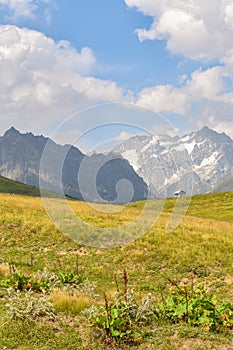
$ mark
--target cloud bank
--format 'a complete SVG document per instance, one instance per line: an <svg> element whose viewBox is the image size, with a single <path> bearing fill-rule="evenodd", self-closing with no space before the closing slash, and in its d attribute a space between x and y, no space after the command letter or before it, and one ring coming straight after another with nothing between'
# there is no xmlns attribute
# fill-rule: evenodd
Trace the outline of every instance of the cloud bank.
<svg viewBox="0 0 233 350"><path fill-rule="evenodd" d="M100 101L115 101L123 98L123 90L110 80L104 80L98 79L93 76L96 62L95 56L90 48L84 46L79 53L68 41L56 42L50 38L39 32L25 28L10 25L0 26L0 88L1 120L3 124L9 123L9 118L14 126L25 124L28 128L33 127L34 131L37 124L43 126L43 122L49 124L70 113L75 109L91 105Z"/></svg>
<svg viewBox="0 0 233 350"><path fill-rule="evenodd" d="M135 7L144 14L153 17L153 23L149 29L137 29L137 33L140 41L149 40L166 40L168 49L173 53L180 54L193 59L221 59L226 56L227 51L232 49L233 25L233 0L213 0L209 1L197 0L129 0L125 0L126 4L131 7Z"/></svg>
<svg viewBox="0 0 233 350"><path fill-rule="evenodd" d="M200 67L188 75L182 75L176 85L166 84L146 86L139 92L126 92L113 81L96 78L95 73L98 63L92 50L88 47L83 47L79 52L67 41L56 42L52 39L37 31L10 25L0 25L0 96L2 129L14 125L22 130L22 124L33 131L42 130L44 122L52 127L75 110L100 102L123 101L130 99L140 105L160 113L175 114L187 119L190 125L190 129L200 127L206 124L219 131L227 131L233 138L233 40L233 0L214 0L210 1L196 0L124 0L129 7L134 7L143 14L152 17L152 23L150 28L135 28L137 35L142 44L141 49L145 40L164 40L167 45L167 49L173 54L199 62ZM34 19L40 6L53 0L0 0L0 5L4 6L10 10L11 16L17 18L21 17Z"/></svg>

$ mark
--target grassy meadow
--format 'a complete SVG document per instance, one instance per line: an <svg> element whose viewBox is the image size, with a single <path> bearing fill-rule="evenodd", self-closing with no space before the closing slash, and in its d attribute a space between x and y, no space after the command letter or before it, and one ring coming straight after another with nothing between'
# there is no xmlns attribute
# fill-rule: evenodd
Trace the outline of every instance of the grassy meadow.
<svg viewBox="0 0 233 350"><path fill-rule="evenodd" d="M167 233L165 229L170 217L175 203L174 199L167 200L157 223L146 233L134 242L116 248L102 249L83 246L60 233L50 220L39 197L7 194L0 194L0 245L1 249L0 264L0 350L15 349L21 350L32 349L142 349L193 349L233 349L233 324L230 320L233 310L223 314L221 327L214 323L208 324L208 314L198 324L187 319L191 316L184 313L188 308L188 292L192 298L195 290L202 285L214 304L224 302L233 303L233 192L210 195L196 196L192 198L187 213L182 222L173 232ZM96 307L101 308L111 303L117 290L125 299L119 308L130 302L125 289L134 291L134 304L147 305L143 301L149 294L155 305L163 305L167 315L173 315L170 320L152 316L145 314L149 321L139 320L134 333L128 332L128 341L124 342L125 333L111 337L106 329L106 324L103 318L95 319L89 317L91 308ZM85 203L71 200L69 204L77 215L89 224L105 227L119 227L133 220L142 210L144 202L132 203L119 213L97 213ZM172 305L168 308L169 297L177 293L180 299L184 291L183 298L187 304L176 309L176 315L172 314ZM43 315L38 312L34 319L30 318L37 307L37 300L42 300ZM33 311L27 313L28 302L35 303ZM115 321L118 316L106 315L114 320L114 328L121 327ZM151 214L156 206L156 202L150 202ZM53 307L53 312L49 311L49 305ZM122 336L121 342L114 341ZM133 322L130 327L135 327ZM89 316L85 310L89 310Z"/></svg>

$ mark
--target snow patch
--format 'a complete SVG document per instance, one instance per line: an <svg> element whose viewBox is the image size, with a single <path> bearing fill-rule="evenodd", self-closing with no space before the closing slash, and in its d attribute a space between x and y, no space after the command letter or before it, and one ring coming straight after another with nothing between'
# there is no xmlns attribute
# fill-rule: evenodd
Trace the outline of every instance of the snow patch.
<svg viewBox="0 0 233 350"><path fill-rule="evenodd" d="M136 171L138 170L139 166L139 156L136 150L134 149L129 149L131 150L127 150L121 153L122 157L128 160L131 165L134 169Z"/></svg>
<svg viewBox="0 0 233 350"><path fill-rule="evenodd" d="M203 159L200 165L194 165L195 170L200 177L206 176L212 173L214 173L215 169L216 163L219 157L219 153L218 152L214 152L210 157L206 158Z"/></svg>
<svg viewBox="0 0 233 350"><path fill-rule="evenodd" d="M160 141L158 137L152 137L152 139L142 148L142 152L143 152L149 148L153 146L158 145Z"/></svg>
<svg viewBox="0 0 233 350"><path fill-rule="evenodd" d="M178 152L183 152L185 149L184 145L182 144L180 144L176 146L171 149Z"/></svg>
<svg viewBox="0 0 233 350"><path fill-rule="evenodd" d="M177 182L178 178L178 175L177 174L173 174L170 178L165 180L165 185L168 185L169 183L169 185L174 183Z"/></svg>
<svg viewBox="0 0 233 350"><path fill-rule="evenodd" d="M210 157L203 159L203 160L200 166L201 167L214 166L218 157L219 153L218 155L218 152L214 152Z"/></svg>
<svg viewBox="0 0 233 350"><path fill-rule="evenodd" d="M191 155L191 154L193 151L196 144L196 142L191 142L193 143L185 143L184 146L186 149L189 155Z"/></svg>

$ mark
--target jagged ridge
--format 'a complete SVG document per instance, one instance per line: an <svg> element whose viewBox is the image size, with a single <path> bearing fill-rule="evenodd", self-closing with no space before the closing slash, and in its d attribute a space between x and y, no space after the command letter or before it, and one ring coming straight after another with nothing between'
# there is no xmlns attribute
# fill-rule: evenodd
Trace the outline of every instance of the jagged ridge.
<svg viewBox="0 0 233 350"><path fill-rule="evenodd" d="M172 196L175 191L184 190L188 195L195 194L199 194L214 190L220 183L233 175L233 142L231 138L224 133L218 133L206 126L199 131L191 133L180 138L161 135L151 137L143 136L134 136L116 147L114 151L120 154L129 161L139 175L142 176L146 183L156 189L157 195L161 197Z"/></svg>
<svg viewBox="0 0 233 350"><path fill-rule="evenodd" d="M66 195L80 199L85 195L85 199L91 201L100 201L100 200L121 202L128 199L127 191L131 192L131 187L126 184L121 192L125 195L119 197L116 189L120 180L125 179L130 182L134 190L133 195L129 198L133 201L145 199L147 196L147 186L143 180L134 170L127 160L123 159L114 155L94 155L90 157L84 155L78 148L68 145L62 146L43 136L36 136L31 133L22 134L12 126L0 139L0 174L6 177L20 182L38 187L39 185L48 190L60 193L64 190ZM80 165L85 158L86 166L84 177L84 185L85 193L81 193L79 185L78 177ZM47 150L47 161L41 167L41 160L45 146ZM100 164L103 165L97 175L97 179L93 178L93 169ZM90 185L91 182L96 182L96 193ZM61 181L59 181L59 174L61 174Z"/></svg>

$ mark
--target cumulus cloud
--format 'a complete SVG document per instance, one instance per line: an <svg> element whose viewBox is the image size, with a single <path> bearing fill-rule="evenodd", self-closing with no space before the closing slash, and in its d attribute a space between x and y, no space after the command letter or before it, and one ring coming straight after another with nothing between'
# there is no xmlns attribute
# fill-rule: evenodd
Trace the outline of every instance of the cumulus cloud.
<svg viewBox="0 0 233 350"><path fill-rule="evenodd" d="M193 128L207 124L220 131L224 131L224 127L228 126L225 130L233 137L232 119L233 111L233 92L227 90L227 82L229 79L231 85L233 79L228 66L216 66L205 70L199 69L192 73L191 77L185 81L186 82L179 87L175 87L171 85L159 85L148 88L145 88L139 93L137 103L141 106L152 109L156 112L172 114L176 114L188 118ZM198 115L195 114L198 109Z"/></svg>
<svg viewBox="0 0 233 350"><path fill-rule="evenodd" d="M126 140L132 136L132 134L130 134L130 133L126 131L122 131L122 133L121 131L119 135L116 135L118 136L114 139L117 141L118 141L122 142Z"/></svg>
<svg viewBox="0 0 233 350"><path fill-rule="evenodd" d="M149 40L166 40L168 49L174 53L180 54L193 59L223 59L228 51L232 48L233 26L233 0L210 0L212 1L194 0L125 0L126 4L131 7L135 7L140 11L146 15L150 15L153 19L153 23L149 29L137 29L137 33L140 41Z"/></svg>
<svg viewBox="0 0 233 350"><path fill-rule="evenodd" d="M10 120L15 126L24 124L29 128L36 129L36 125L40 125L41 131L43 123L48 125L62 116L67 115L73 111L78 109L100 101L115 101L123 98L123 91L112 81L98 79L93 76L93 72L95 68L96 60L91 48L83 47L79 53L69 42L65 41L56 42L50 38L39 32L15 26L7 25L0 27L0 89L1 119L2 125Z"/></svg>
<svg viewBox="0 0 233 350"><path fill-rule="evenodd" d="M4 0L0 0L0 5L2 5L9 9L12 18L17 18L21 17L28 18L34 18L36 13L39 6L44 3L47 3L51 0Z"/></svg>
<svg viewBox="0 0 233 350"><path fill-rule="evenodd" d="M152 23L150 28L135 29L140 41L149 40L166 40L168 50L174 54L182 55L193 60L219 62L215 66L205 69L201 68L193 72L189 78L184 74L179 78L180 86L160 85L145 88L138 94L138 103L157 112L177 114L188 119L192 129L207 124L219 131L226 130L233 138L233 125L232 121L233 111L233 94L232 90L233 76L233 0L214 0L208 1L196 0L124 0L129 7L134 7L145 15L152 16Z"/></svg>
<svg viewBox="0 0 233 350"><path fill-rule="evenodd" d="M189 96L181 89L175 88L170 85L159 85L149 88L145 88L141 91L139 95L138 104L146 108L154 110L155 112L166 113L175 113L179 114L184 115L188 112Z"/></svg>
<svg viewBox="0 0 233 350"><path fill-rule="evenodd" d="M153 87L145 88L140 92L138 102L139 104L152 109L158 112L176 113L184 116L188 114L194 102L209 101L217 101L221 98L224 98L223 92L224 86L224 75L225 67L217 66L203 71L200 69L192 73L191 78L186 80L185 84L180 87L174 87L171 85L158 85Z"/></svg>

